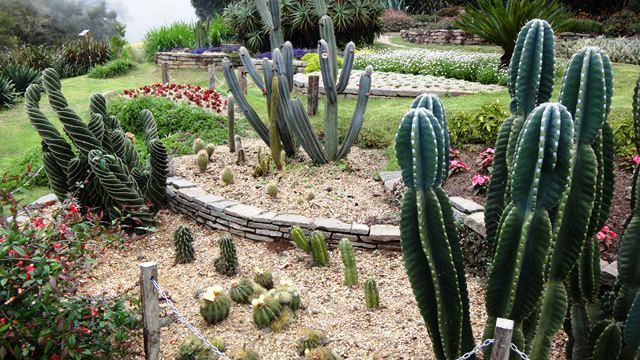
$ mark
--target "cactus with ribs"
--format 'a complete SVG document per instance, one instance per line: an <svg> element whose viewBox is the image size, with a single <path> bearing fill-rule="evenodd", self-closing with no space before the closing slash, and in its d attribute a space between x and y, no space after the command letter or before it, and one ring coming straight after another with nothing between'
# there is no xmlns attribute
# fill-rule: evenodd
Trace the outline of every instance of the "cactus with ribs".
<svg viewBox="0 0 640 360"><path fill-rule="evenodd" d="M83 212L90 209L103 212L108 220L122 219L125 226L142 230L154 223L152 214L165 204L165 190L168 173L168 158L166 148L159 138L156 124L151 113L147 110L143 110L140 115L144 126L149 158L146 164L142 162L134 146L125 135L117 119L107 113L106 99L97 93L90 98L90 120L87 124L70 108L61 90L60 76L54 69L45 69L42 84L34 84L29 87L25 95L25 108L31 123L41 137L43 150L43 165L52 188L57 197L62 200L70 195L75 196L83 207ZM70 140L71 145L39 109L42 91L48 95L50 105L61 121L64 132Z"/></svg>

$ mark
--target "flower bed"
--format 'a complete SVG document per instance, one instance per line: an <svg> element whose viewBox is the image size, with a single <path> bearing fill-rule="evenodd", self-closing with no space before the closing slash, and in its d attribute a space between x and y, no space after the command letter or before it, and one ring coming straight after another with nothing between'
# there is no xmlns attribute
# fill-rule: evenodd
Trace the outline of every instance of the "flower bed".
<svg viewBox="0 0 640 360"><path fill-rule="evenodd" d="M195 86L172 83L166 84L157 83L152 85L146 86L140 88L124 90L124 95L131 98L135 98L141 96L149 96L164 97L176 101L183 101L202 108L212 110L220 113L226 105L226 101L221 98L219 93L214 90L203 88L199 86Z"/></svg>
<svg viewBox="0 0 640 360"><path fill-rule="evenodd" d="M458 51L441 51L425 49L404 49L400 50L384 50L377 52L360 51L356 54L354 66L355 69L364 69L367 65L372 65L376 71L385 72L394 72L418 75L428 75L445 77L489 84L506 85L506 71L499 69L499 54L491 54L469 53Z"/></svg>

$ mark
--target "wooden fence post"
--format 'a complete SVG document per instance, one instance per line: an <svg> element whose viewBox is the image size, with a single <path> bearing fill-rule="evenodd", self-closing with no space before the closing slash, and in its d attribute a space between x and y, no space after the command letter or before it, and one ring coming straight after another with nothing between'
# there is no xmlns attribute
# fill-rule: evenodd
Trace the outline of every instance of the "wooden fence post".
<svg viewBox="0 0 640 360"><path fill-rule="evenodd" d="M169 83L169 64L165 62L163 62L161 66L162 74L162 83L165 84Z"/></svg>
<svg viewBox="0 0 640 360"><path fill-rule="evenodd" d="M307 89L308 101L307 111L309 116L314 116L317 112L318 107L319 87L319 75L312 75L308 77L308 85Z"/></svg>
<svg viewBox="0 0 640 360"><path fill-rule="evenodd" d="M151 282L152 279L156 281L158 277L157 264L152 262L146 262L139 265L140 269L140 289L141 287L140 297L143 316L143 333L145 360L158 360L160 352L160 338L159 293Z"/></svg>
<svg viewBox="0 0 640 360"><path fill-rule="evenodd" d="M514 324L513 320L498 318L496 321L496 325L494 333L494 341L492 347L491 357L490 360L509 360L511 342Z"/></svg>
<svg viewBox="0 0 640 360"><path fill-rule="evenodd" d="M247 72L244 67L240 67L239 69L238 67L238 77L239 85L243 94L247 95Z"/></svg>
<svg viewBox="0 0 640 360"><path fill-rule="evenodd" d="M215 64L209 64L208 67L208 71L209 89L211 90L215 90Z"/></svg>

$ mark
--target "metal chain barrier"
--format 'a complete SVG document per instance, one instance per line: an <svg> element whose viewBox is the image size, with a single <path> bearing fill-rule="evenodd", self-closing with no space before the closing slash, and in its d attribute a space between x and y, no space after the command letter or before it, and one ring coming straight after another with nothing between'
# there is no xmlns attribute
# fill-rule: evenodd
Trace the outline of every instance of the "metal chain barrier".
<svg viewBox="0 0 640 360"><path fill-rule="evenodd" d="M11 194L13 194L21 190L29 185L33 179L37 177L44 168L44 165L41 165L38 170L34 173L31 174L26 182L12 191L11 190Z"/></svg>
<svg viewBox="0 0 640 360"><path fill-rule="evenodd" d="M485 339L481 344L476 346L475 348L468 352L463 355L456 360L466 360L483 349L494 343L494 339ZM519 350L515 344L511 343L510 346L511 351L515 352L521 359L525 360L529 360L529 356L523 352Z"/></svg>
<svg viewBox="0 0 640 360"><path fill-rule="evenodd" d="M184 317L174 305L172 301L168 297L166 293L162 290L154 278L150 281L154 287L170 307L171 307L179 321L205 344L217 357L219 359L231 360L227 356L214 346Z"/></svg>
<svg viewBox="0 0 640 360"><path fill-rule="evenodd" d="M512 343L511 343L510 347L512 351L519 355L521 359L525 360L529 360L529 356L524 353L525 352L520 351L516 345Z"/></svg>

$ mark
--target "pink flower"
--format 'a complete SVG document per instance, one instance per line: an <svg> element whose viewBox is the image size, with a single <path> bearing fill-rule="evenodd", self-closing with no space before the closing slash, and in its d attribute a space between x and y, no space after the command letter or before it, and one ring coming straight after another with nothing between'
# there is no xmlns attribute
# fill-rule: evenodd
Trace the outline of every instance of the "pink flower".
<svg viewBox="0 0 640 360"><path fill-rule="evenodd" d="M35 271L35 265L33 264L31 264L27 266L24 269L24 271L29 272L33 271L34 269Z"/></svg>
<svg viewBox="0 0 640 360"><path fill-rule="evenodd" d="M456 173L470 171L470 169L468 165L462 161L458 160L451 160L449 169L451 174L455 174Z"/></svg>
<svg viewBox="0 0 640 360"><path fill-rule="evenodd" d="M59 243L55 243L54 245L53 243L53 248L56 249L62 248L60 247L63 246Z"/></svg>
<svg viewBox="0 0 640 360"><path fill-rule="evenodd" d="M632 160L635 165L639 165L640 163L640 156L638 155L634 156L633 156Z"/></svg>
<svg viewBox="0 0 640 360"><path fill-rule="evenodd" d="M610 229L608 226L603 226L600 231L596 234L596 238L599 240L600 244L601 250L603 250L607 248L613 244L615 239L618 237L618 234Z"/></svg>
<svg viewBox="0 0 640 360"><path fill-rule="evenodd" d="M474 174L472 178L472 185L475 187L482 187L487 185L489 181L489 177L485 175L479 174Z"/></svg>
<svg viewBox="0 0 640 360"><path fill-rule="evenodd" d="M44 219L40 217L36 218L35 217L32 221L32 223L35 227L39 229L45 227Z"/></svg>

